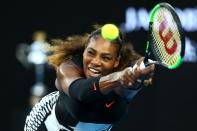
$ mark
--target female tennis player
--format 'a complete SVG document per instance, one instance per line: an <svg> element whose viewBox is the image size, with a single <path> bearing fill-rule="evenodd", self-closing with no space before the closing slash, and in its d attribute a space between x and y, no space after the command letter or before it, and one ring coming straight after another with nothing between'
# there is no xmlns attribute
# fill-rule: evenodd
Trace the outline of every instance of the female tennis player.
<svg viewBox="0 0 197 131"><path fill-rule="evenodd" d="M90 34L78 35L68 37L65 39L56 39L52 41L50 49L53 53L49 58L49 62L53 65L55 70L56 70L57 76L55 83L58 90L47 95L40 100L40 102L35 105L27 117L24 129L26 131L38 131L40 130L57 131L110 131L114 124L119 121L127 112L129 103L133 98L143 87L144 83L140 82L140 78L145 78L154 72L154 64L143 68L140 66L143 61L143 57L142 57L134 51L131 44L126 44L123 40L122 36L118 27L113 24L107 24L98 28Z"/></svg>

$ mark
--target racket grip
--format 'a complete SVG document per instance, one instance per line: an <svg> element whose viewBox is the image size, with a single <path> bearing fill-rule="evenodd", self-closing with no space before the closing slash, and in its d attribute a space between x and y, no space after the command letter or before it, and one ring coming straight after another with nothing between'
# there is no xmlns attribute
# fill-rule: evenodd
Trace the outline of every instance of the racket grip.
<svg viewBox="0 0 197 131"><path fill-rule="evenodd" d="M149 66L153 64L156 64L154 63L146 62L145 65L145 67Z"/></svg>
<svg viewBox="0 0 197 131"><path fill-rule="evenodd" d="M160 62L149 59L148 59L146 63L145 62L145 67L149 66L153 64L158 65L164 65L165 67L164 63L160 63Z"/></svg>

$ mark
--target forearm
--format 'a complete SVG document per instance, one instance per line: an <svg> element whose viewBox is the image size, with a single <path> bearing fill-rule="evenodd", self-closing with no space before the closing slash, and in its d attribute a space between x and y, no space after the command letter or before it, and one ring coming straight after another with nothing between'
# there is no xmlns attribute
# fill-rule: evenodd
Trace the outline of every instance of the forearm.
<svg viewBox="0 0 197 131"><path fill-rule="evenodd" d="M99 83L99 89L102 94L107 94L115 88L119 86L121 86L120 76L120 72L114 72L114 73L101 77Z"/></svg>
<svg viewBox="0 0 197 131"><path fill-rule="evenodd" d="M119 78L117 77L118 75L117 73L113 73L106 76L100 77L88 78L90 79L81 78L76 80L70 85L69 90L69 95L74 98L78 100L88 102L96 100L102 98L104 94L105 95L107 94L115 88L115 87L120 86Z"/></svg>

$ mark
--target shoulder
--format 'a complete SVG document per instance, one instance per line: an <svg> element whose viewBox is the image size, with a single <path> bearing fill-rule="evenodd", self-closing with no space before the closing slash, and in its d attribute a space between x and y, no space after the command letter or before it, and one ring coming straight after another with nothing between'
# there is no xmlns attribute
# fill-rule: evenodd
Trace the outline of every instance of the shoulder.
<svg viewBox="0 0 197 131"><path fill-rule="evenodd" d="M58 90L63 90L66 94L70 94L68 92L68 89L72 82L82 77L83 73L83 72L82 68L81 68L75 64L74 63L72 60L68 60L64 62L60 64L60 65L57 69L56 75L57 77L56 82L56 86Z"/></svg>
<svg viewBox="0 0 197 131"><path fill-rule="evenodd" d="M66 76L70 76L75 75L73 76L78 75L82 75L83 73L83 69L79 66L75 64L72 60L67 60L63 62L62 62L58 68L57 71L58 73L65 76L66 74Z"/></svg>

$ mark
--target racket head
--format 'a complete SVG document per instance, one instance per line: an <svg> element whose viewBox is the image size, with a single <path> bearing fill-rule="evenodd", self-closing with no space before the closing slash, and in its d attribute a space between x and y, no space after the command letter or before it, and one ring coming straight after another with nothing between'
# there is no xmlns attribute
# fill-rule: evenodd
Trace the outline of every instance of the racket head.
<svg viewBox="0 0 197 131"><path fill-rule="evenodd" d="M146 45L148 45L147 50L150 48L153 55L156 60L157 61L162 65L170 69L175 69L180 66L183 60L185 49L185 41L184 32L182 27L181 22L175 10L170 4L166 3L160 3L155 6L151 12L150 17L148 40L150 42Z"/></svg>

